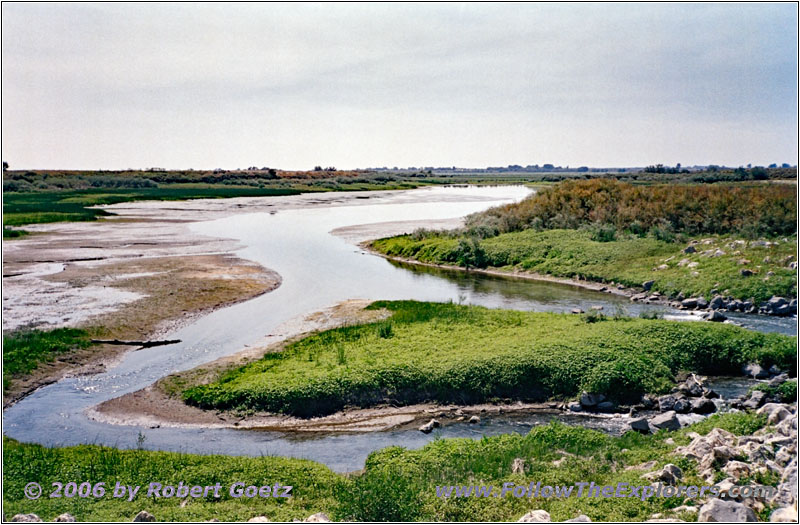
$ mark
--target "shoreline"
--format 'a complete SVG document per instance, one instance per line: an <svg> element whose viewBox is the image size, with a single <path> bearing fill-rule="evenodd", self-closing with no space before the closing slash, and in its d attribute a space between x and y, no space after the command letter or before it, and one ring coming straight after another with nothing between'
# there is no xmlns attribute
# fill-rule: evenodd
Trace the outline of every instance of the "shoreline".
<svg viewBox="0 0 800 525"><path fill-rule="evenodd" d="M653 300L648 297L643 300L637 299L636 296L649 293L643 289L628 287L620 288L596 281L557 277L551 275L519 270L507 271L491 267L485 269L477 268L469 269L454 265L423 262L419 260L385 254L374 249L371 245L371 241L364 241L359 243L358 247L371 254L378 256L390 261L426 267L495 276L514 279L519 279L555 283L603 293L607 293L628 298L632 302L644 304L664 306L677 309L688 313L695 312L704 314L717 311L710 308L689 308L673 306L674 300L661 296L657 300ZM737 312L743 315L749 316L782 317L774 315L766 315L756 312L751 313L743 312Z"/></svg>

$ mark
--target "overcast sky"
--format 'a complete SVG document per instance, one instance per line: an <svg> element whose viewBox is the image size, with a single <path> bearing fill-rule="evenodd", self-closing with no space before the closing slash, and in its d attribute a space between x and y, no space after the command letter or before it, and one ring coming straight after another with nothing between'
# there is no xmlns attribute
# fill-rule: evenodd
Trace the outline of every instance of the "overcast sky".
<svg viewBox="0 0 800 525"><path fill-rule="evenodd" d="M383 166L470 166L550 163L573 166L630 166L663 163L740 165L797 162L797 5L793 4L199 4L2 4L2 156L13 168L234 168L254 165L304 170L318 164L347 168Z"/></svg>

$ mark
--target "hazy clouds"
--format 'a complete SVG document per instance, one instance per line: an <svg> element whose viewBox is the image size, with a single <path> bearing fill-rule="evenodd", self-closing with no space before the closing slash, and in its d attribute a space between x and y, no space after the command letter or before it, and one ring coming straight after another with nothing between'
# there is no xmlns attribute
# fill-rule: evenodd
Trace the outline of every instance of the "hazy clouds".
<svg viewBox="0 0 800 525"><path fill-rule="evenodd" d="M433 165L476 166L537 163L603 166L615 165L797 162L797 4L210 4L2 4L2 158L19 168L244 167L254 164L285 168Z"/></svg>

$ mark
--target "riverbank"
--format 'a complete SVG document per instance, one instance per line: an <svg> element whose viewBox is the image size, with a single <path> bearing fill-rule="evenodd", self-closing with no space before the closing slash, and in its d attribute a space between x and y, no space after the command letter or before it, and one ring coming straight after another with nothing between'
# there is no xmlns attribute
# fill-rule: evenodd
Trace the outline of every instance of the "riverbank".
<svg viewBox="0 0 800 525"><path fill-rule="evenodd" d="M718 236L691 240L684 244L648 238L631 237L605 241L594 241L592 232L575 230L525 230L479 240L467 241L447 232L406 235L384 238L362 244L363 248L378 255L412 264L422 263L438 267L557 282L627 296L636 301L667 305L682 309L724 309L749 313L766 313L778 315L796 314L796 284L796 237L770 241L752 241ZM781 309L770 307L769 299L784 297Z"/></svg>
<svg viewBox="0 0 800 525"><path fill-rule="evenodd" d="M31 513L46 521L67 513L78 521L129 521L142 510L158 521L282 521L324 519L339 521L520 521L533 514L557 522L585 516L582 521L643 521L670 518L692 521L703 515L723 522L721 511L728 508L764 521L772 517L796 518L796 456L796 426L793 405L773 405L756 412L716 415L683 429L644 436L632 432L615 438L596 431L555 423L538 426L526 435L514 434L477 439L441 439L415 451L393 446L373 453L362 471L343 476L309 460L272 457L244 458L116 449L89 445L51 449L4 438L4 518ZM498 493L503 486L526 487L537 482L561 486L590 480L599 485L712 485L726 490L754 483L778 487L774 494L749 497L696 495L613 498L570 497L562 498L527 497L443 497L448 487L492 486ZM53 481L87 478L111 488L116 483L143 487L137 498L85 498L79 505L67 498L25 499L23 487L33 480L49 490ZM218 498L146 498L143 494L154 479L165 485L212 485L218 481L224 489ZM292 498L231 498L227 489L236 482L257 486L278 484L292 486ZM724 447L732 456L710 461L716 447ZM765 449L776 448L767 459Z"/></svg>

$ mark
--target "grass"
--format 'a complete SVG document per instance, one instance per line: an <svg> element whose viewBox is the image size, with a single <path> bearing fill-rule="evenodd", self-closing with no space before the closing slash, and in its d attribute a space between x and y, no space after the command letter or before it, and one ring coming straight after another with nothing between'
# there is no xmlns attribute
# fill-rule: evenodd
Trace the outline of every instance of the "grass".
<svg viewBox="0 0 800 525"><path fill-rule="evenodd" d="M703 434L720 427L739 435L750 434L765 425L764 417L746 413L716 415L682 430L647 436L631 433L616 438L595 431L556 423L536 427L528 435L510 434L478 439L439 439L418 450L390 447L370 454L363 472L347 476L336 474L320 464L305 460L273 457L249 458L116 449L89 445L63 448L47 448L3 438L4 515L34 512L47 521L66 511L81 521L127 521L144 508L160 521L243 521L262 514L274 521L301 519L322 510L338 521L515 521L531 509L546 509L555 522L586 514L594 521L644 521L656 512L665 512L684 503L684 498L651 498L644 501L632 498L436 498L436 487L454 485L491 485L497 488L508 482L527 486L531 481L562 485L583 481L614 485L619 482L641 485L644 471L624 469L654 459L658 469L670 461L682 467L686 484L706 485L697 476L696 467L691 461L670 455L675 446L688 444L690 430ZM224 488L237 481L258 486L277 482L293 486L293 499L231 499L224 491L221 499L192 499L182 508L180 499L145 499L141 493L133 502L111 498L46 498L30 501L23 497L23 487L33 480L48 489L52 482L65 480L103 482L112 487L117 483L145 486L155 479L166 484L211 485L219 481ZM525 459L525 473L511 474L511 463L516 458ZM665 443L671 437L675 444Z"/></svg>
<svg viewBox="0 0 800 525"><path fill-rule="evenodd" d="M62 355L79 348L86 348L91 346L89 335L85 330L68 328L62 328L49 331L35 330L27 330L17 331L3 336L3 387L5 392L13 378L27 374L36 369L40 364L52 361Z"/></svg>
<svg viewBox="0 0 800 525"><path fill-rule="evenodd" d="M618 235L615 240L604 242L593 240L593 231L564 229L539 231L528 229L523 231L507 233L481 240L471 239L478 247L466 245L463 240L443 234L405 235L373 241L372 247L381 253L430 263L480 267L494 267L509 270L521 270L569 278L577 277L600 282L614 282L637 287L650 280L654 281L652 289L673 297L682 292L687 297L703 295L710 299L712 291L744 300L753 299L757 302L769 299L772 295L797 297L796 271L788 268L786 260L796 254L797 238L793 235L788 242L779 241L777 246L763 247L732 245L736 238L728 236L708 236L709 243L696 245L697 253L683 254L686 242L669 242L648 236ZM726 254L718 257L703 255L703 251L720 249ZM756 275L743 276L740 272L743 268L752 269Z"/></svg>
<svg viewBox="0 0 800 525"><path fill-rule="evenodd" d="M273 521L301 520L314 513L331 509L334 505L333 490L343 479L321 464L305 460L274 457L247 458L117 449L90 445L61 448L51 448L21 443L4 437L3 467L4 514L10 518L16 513L36 513L47 522L64 512L72 513L79 521L106 521L129 522L139 511L146 509L160 521L200 521L215 518L225 521L246 521L255 516L266 515ZM186 507L181 507L182 498L146 498L148 484L153 481L167 484L213 485L218 482L222 485L221 498L188 498ZM257 486L279 484L292 486L293 498L231 498L226 490L235 481ZM53 482L105 482L106 496L101 498L49 498ZM134 502L113 498L110 494L117 483L142 486ZM33 481L39 483L44 489L42 498L37 501L29 501L22 496L25 485Z"/></svg>
<svg viewBox="0 0 800 525"><path fill-rule="evenodd" d="M797 401L797 379L789 380L776 386L772 386L766 383L761 383L751 389L751 392L755 390L762 391L766 393L768 397L772 397L779 400L782 403L793 403Z"/></svg>
<svg viewBox="0 0 800 525"><path fill-rule="evenodd" d="M310 416L332 413L348 405L365 407L381 403L404 404L433 400L443 402L472 403L501 398L537 401L552 398L569 398L584 390L603 393L622 402L637 399L644 392L658 393L670 389L679 370L720 374L737 372L742 364L754 361L768 367L774 363L783 369L795 370L795 338L752 332L735 326L620 318L588 323L579 316L486 309L481 307L409 301L378 302L369 307L391 309L391 331L384 327L387 321L338 328L312 335L289 345L283 352L268 354L258 361L226 372L216 381L186 388L183 395L186 402L205 408L255 410Z"/></svg>

